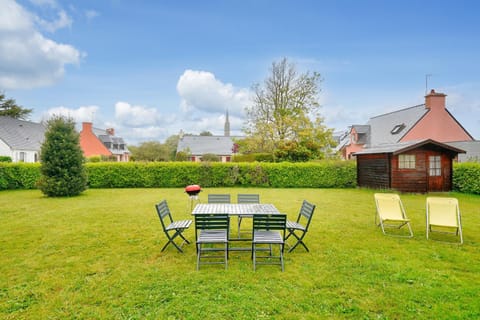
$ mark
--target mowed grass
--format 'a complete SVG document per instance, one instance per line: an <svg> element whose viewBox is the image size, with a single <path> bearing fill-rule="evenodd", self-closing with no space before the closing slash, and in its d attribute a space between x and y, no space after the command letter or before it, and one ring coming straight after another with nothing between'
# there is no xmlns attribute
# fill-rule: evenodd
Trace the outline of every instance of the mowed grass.
<svg viewBox="0 0 480 320"><path fill-rule="evenodd" d="M180 189L92 189L75 198L46 198L38 191L0 191L0 319L414 319L480 319L480 197L456 193L435 195L458 197L463 219L465 245L430 241L425 238L425 195L402 194L401 197L412 223L415 238L409 239L384 236L374 222L375 209L372 190L342 189L270 189L212 188L203 190L199 197L206 203L207 193L230 193L235 200L237 193L260 193L262 202L274 204L291 219L295 218L304 198L318 205L306 240L310 253L301 248L286 254L285 273L277 266L259 266L255 273L248 252L231 252L228 271L219 265L202 266L201 271L195 271L196 266L193 225L185 234L193 243L184 247L185 254L178 253L172 245L162 253L160 249L166 241L154 207L156 202L166 198L176 220L190 218L188 196Z"/></svg>

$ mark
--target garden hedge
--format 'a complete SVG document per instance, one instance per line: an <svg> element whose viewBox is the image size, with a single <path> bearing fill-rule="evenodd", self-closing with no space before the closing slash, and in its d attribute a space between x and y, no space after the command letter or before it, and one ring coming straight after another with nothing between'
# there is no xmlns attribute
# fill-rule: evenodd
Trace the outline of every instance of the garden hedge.
<svg viewBox="0 0 480 320"><path fill-rule="evenodd" d="M297 188L303 187L310 188L350 188L356 186L356 174L355 163L338 161L336 162L291 163L223 163L161 162L139 162L117 163L108 162L90 163L85 163L89 188L150 188L183 187L190 184L198 184L204 187L226 187L235 186L258 187ZM36 187L36 182L40 176L40 164L0 164L0 190L11 189L31 189Z"/></svg>
<svg viewBox="0 0 480 320"><path fill-rule="evenodd" d="M453 169L453 189L463 193L480 194L480 163L476 162L468 162L466 163L460 163L454 164Z"/></svg>
<svg viewBox="0 0 480 320"><path fill-rule="evenodd" d="M352 161L324 161L304 163L214 163L170 162L138 162L120 163L110 162L86 163L86 168L88 179L88 187L93 188L151 188L184 187L190 184L198 184L204 187L262 187L285 188L351 188L356 187L356 164ZM15 189L34 189L40 177L40 164L12 163L0 163L0 190ZM453 190L464 193L480 194L480 163L463 163L454 165L453 176Z"/></svg>

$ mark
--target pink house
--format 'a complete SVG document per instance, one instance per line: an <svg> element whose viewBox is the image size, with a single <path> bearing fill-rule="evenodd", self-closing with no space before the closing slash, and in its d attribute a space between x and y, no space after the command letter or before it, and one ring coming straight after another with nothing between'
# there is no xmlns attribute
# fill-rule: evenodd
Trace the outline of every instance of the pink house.
<svg viewBox="0 0 480 320"><path fill-rule="evenodd" d="M474 148L478 148L478 143L474 139L446 108L446 95L442 93L436 93L433 89L429 94L425 96L425 103L423 104L380 115L370 118L366 125L352 125L349 130L341 139L338 149L341 153L344 159L350 159L353 153L358 152L366 148L378 147L382 145L413 141L417 141L428 139L443 143L453 144L460 143L473 142Z"/></svg>

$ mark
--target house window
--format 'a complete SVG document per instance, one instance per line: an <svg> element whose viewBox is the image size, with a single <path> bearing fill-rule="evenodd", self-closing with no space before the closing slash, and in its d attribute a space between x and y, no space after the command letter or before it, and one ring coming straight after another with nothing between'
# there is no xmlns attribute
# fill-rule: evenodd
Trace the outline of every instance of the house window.
<svg viewBox="0 0 480 320"><path fill-rule="evenodd" d="M391 130L391 134L397 134L399 133L406 127L404 123L397 125Z"/></svg>
<svg viewBox="0 0 480 320"><path fill-rule="evenodd" d="M399 169L415 169L416 163L415 165L416 159L415 155L411 155L401 154L398 159L399 159L399 163L398 165Z"/></svg>
<svg viewBox="0 0 480 320"><path fill-rule="evenodd" d="M429 156L429 175L432 176L441 176L441 156Z"/></svg>
<svg viewBox="0 0 480 320"><path fill-rule="evenodd" d="M19 162L25 162L26 157L26 153L24 152L19 152Z"/></svg>

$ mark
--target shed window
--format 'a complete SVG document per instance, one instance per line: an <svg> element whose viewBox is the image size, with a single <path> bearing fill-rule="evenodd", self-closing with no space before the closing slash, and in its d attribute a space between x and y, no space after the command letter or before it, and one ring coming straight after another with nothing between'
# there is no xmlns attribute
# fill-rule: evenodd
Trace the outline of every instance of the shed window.
<svg viewBox="0 0 480 320"><path fill-rule="evenodd" d="M398 165L399 169L415 169L416 163L415 165L416 159L415 155L408 155L402 154L400 155L399 156L399 163Z"/></svg>
<svg viewBox="0 0 480 320"><path fill-rule="evenodd" d="M429 159L429 175L432 176L441 176L441 157L439 156L430 156Z"/></svg>

